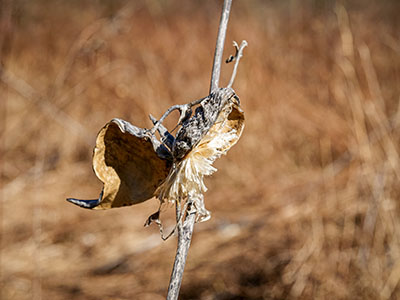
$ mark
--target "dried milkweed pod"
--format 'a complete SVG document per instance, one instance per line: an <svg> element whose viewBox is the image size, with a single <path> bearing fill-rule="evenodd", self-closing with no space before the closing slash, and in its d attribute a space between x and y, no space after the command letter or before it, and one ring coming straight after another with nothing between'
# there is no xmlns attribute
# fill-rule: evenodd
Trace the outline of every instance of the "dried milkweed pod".
<svg viewBox="0 0 400 300"><path fill-rule="evenodd" d="M66 200L85 208L96 209L106 209L137 204L157 196L161 203L172 202L180 202L189 198L197 213L197 220L204 221L211 216L205 208L203 194L206 190L203 180L205 176L210 175L217 170L211 165L219 157L227 152L239 139L244 127L244 114L240 106L240 102L232 87L238 64L243 49L247 44L244 40L240 48L235 42L236 54L233 59L237 59L230 82L226 88L220 88L213 91L205 98L183 105L172 106L158 121L151 117L154 124L152 130L139 128L122 119L113 119L102 128L98 134L93 154L93 168L96 175L104 184L103 189L98 199L92 200L82 200L71 198ZM176 108L182 113L177 124L181 126L174 138L161 123ZM157 129L162 137L161 142L157 140L155 133ZM150 223L159 212L150 217L146 225ZM198 105L193 115L191 110L194 105Z"/></svg>
<svg viewBox="0 0 400 300"><path fill-rule="evenodd" d="M99 209L106 209L137 204L156 196L162 201L180 201L190 195L196 198L202 198L201 194L207 190L203 182L203 177L211 174L217 170L211 165L217 158L228 151L238 141L244 126L244 115L236 95L232 88L222 88L211 94L202 101L193 116L184 121L175 139L170 145L171 149L159 142L151 131L134 126L128 122L120 119L113 119L102 128L97 136L96 145L93 151L93 169L97 177L103 182L104 186L99 198L95 200L82 200L70 198L67 200L84 208ZM203 215L208 214L197 200L198 212Z"/></svg>
<svg viewBox="0 0 400 300"><path fill-rule="evenodd" d="M217 170L211 165L219 157L227 152L239 139L244 127L244 114L240 106L239 100L232 88L222 88L212 93L205 99L201 102L194 115L182 124L181 128L178 132L172 151L174 159L174 165L165 181L162 183L156 192L158 197L162 201L181 201L190 196L195 207L198 213L198 219L203 220L207 220L211 214L205 209L203 201L203 193L207 190L203 181L204 176L210 175Z"/></svg>
<svg viewBox="0 0 400 300"><path fill-rule="evenodd" d="M147 130L134 126L128 122L120 119L113 119L102 128L97 136L96 145L93 151L93 169L96 175L104 184L103 189L98 199L94 200L82 200L71 198L66 200L85 208L98 209L106 209L136 204L152 198L157 188L167 176L172 165L172 158L168 150Z"/></svg>

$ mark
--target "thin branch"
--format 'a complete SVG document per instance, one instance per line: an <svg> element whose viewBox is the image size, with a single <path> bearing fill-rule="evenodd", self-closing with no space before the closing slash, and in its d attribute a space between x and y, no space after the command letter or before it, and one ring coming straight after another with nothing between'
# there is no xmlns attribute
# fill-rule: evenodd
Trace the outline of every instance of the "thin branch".
<svg viewBox="0 0 400 300"><path fill-rule="evenodd" d="M243 55L243 50L248 44L246 40L243 40L239 48L236 42L234 42L234 46L236 50L235 58L234 56L231 61L234 60L236 60L230 81L228 85L229 88L231 88L234 82L236 76L237 70L239 63L240 60Z"/></svg>
<svg viewBox="0 0 400 300"><path fill-rule="evenodd" d="M185 220L182 225L182 217L178 214L185 214L185 211L180 212L180 204L177 203L176 209L178 226L178 243L177 250L168 290L167 300L174 300L178 299L181 284L185 265L188 252L190 245L193 232L196 215L196 211L193 205L192 206L189 202L189 206Z"/></svg>
<svg viewBox="0 0 400 300"><path fill-rule="evenodd" d="M215 51L212 71L210 89L210 93L218 89L219 82L221 69L222 59L226 33L232 1L233 0L224 0L223 8L221 16L219 28Z"/></svg>
<svg viewBox="0 0 400 300"><path fill-rule="evenodd" d="M232 0L224 0L224 2L219 26L218 33L215 50L211 77L210 88L210 93L218 89L219 82L222 62L223 52L226 34L229 18ZM169 108L151 130L151 133L155 133L158 127L171 112L175 110L180 110L181 114L200 102L206 98L203 98L184 105L176 105Z"/></svg>
<svg viewBox="0 0 400 300"><path fill-rule="evenodd" d="M189 196L187 202L188 208L181 211L181 204L176 201L176 214L178 233L178 243L176 255L168 289L167 300L174 300L178 299L182 278L188 252L190 245L196 218L196 210ZM210 87L210 94L214 91L218 89L222 60L224 44L232 0L224 0L223 8L220 21L214 57ZM185 105L171 107L154 126L151 131L155 132L165 118L175 109L179 109L181 113L181 117L180 120L185 117L186 112L190 111L191 107L201 102L204 99L197 100ZM231 80L233 82L236 72L237 64L236 62L234 69L234 73ZM237 60L239 60L241 55L242 45L238 52Z"/></svg>
<svg viewBox="0 0 400 300"><path fill-rule="evenodd" d="M181 112L183 105L173 105L175 106L171 106L155 124L151 130L151 133L154 134L158 129L158 128L169 114L175 110L180 110Z"/></svg>
<svg viewBox="0 0 400 300"><path fill-rule="evenodd" d="M178 121L178 126L180 123L185 117L192 107L200 103L204 100L208 98L208 96L205 97L183 105L175 105L170 107L162 116L158 121L152 119L152 117L150 118L152 121L154 125L151 129L150 132L153 134L157 131L162 124L163 122L169 114L176 110L179 110L181 115Z"/></svg>
<svg viewBox="0 0 400 300"><path fill-rule="evenodd" d="M164 231L162 223L160 219L159 220L161 209L161 203L157 212L151 215L146 221L144 225L144 227L146 227L150 226L153 222L157 225L158 225L160 233L162 240L166 241L167 239L173 235L178 227L182 222L183 217L187 211L188 207L192 205L192 203L186 202L182 210L181 209L181 204L180 202L176 202L176 224L172 230L165 237L164 235Z"/></svg>
<svg viewBox="0 0 400 300"><path fill-rule="evenodd" d="M196 211L194 205L192 205L190 197L187 200L188 206L187 210L180 211L181 204L176 201L176 214L178 230L178 243L176 255L168 289L167 300L174 300L178 299L181 284L187 255L190 245L196 218ZM224 0L224 3L218 32L211 78L210 89L210 94L218 88L222 61L223 51L227 27L232 0ZM156 125L151 129L155 131L154 127L158 126L170 111L168 110ZM193 102L189 104L189 110L192 106L201 102L202 99ZM180 106L181 116L186 112ZM179 109L178 107L174 109Z"/></svg>

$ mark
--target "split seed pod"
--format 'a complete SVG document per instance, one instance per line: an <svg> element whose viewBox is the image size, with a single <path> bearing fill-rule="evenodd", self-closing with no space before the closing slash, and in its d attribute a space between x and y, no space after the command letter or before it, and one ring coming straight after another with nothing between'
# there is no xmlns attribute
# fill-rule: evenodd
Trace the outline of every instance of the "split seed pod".
<svg viewBox="0 0 400 300"><path fill-rule="evenodd" d="M207 219L209 215L204 206L202 193L206 190L203 181L203 177L216 171L212 164L219 156L226 153L238 140L244 127L244 115L237 97L232 88L221 88L212 93L202 101L195 111L194 115L184 121L169 149L157 140L150 130L139 128L122 119L113 119L100 130L93 153L93 168L96 175L104 184L103 189L98 199L94 200L82 200L71 198L66 200L85 208L96 209L106 209L137 204L156 196L162 201L181 201L189 196L193 199L201 219Z"/></svg>
<svg viewBox="0 0 400 300"><path fill-rule="evenodd" d="M104 184L102 191L98 199L94 200L82 200L70 198L66 200L85 208L106 209L117 207L127 206L140 203L153 197L155 191L167 176L172 165L172 161L167 149L150 134L147 130L136 127L126 121L119 119L113 119L102 128L97 136L96 145L93 151L93 169L96 175Z"/></svg>

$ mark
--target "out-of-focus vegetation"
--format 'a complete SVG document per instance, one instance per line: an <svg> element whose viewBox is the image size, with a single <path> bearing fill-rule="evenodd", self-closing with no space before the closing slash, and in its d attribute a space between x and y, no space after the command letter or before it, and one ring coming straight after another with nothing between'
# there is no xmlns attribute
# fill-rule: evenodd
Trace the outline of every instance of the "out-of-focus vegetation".
<svg viewBox="0 0 400 300"><path fill-rule="evenodd" d="M248 43L234 87L246 113L246 127L239 143L224 157L217 161L218 172L207 180L206 206L213 213L210 221L196 225L183 282L181 299L400 299L400 162L399 158L400 118L400 3L395 1L248 1L234 0L224 56L232 53L231 41L246 39ZM207 96L221 1L19 1L1 0L0 29L1 218L0 271L1 299L161 299L165 296L175 251L175 238L162 243L156 227L142 228L145 219L158 208L156 199L128 208L94 212L77 208L63 200L68 196L87 198L96 197L102 186L91 171L91 153L97 131L113 117L123 118L140 127L150 127L149 113L159 117L171 104L184 103ZM223 67L222 84L229 78L232 66ZM165 224L173 224L173 215Z"/></svg>

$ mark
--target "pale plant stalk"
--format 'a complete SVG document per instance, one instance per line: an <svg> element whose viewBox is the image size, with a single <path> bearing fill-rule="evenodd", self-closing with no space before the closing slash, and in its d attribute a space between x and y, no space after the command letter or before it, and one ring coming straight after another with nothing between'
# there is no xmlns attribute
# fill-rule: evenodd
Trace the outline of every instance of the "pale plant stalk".
<svg viewBox="0 0 400 300"><path fill-rule="evenodd" d="M167 296L167 300L174 300L178 299L180 289L187 256L190 245L196 218L196 211L193 205L191 205L191 200L189 196L187 200L188 206L187 213L186 217L181 218L179 215L186 212L180 210L181 204L176 201L176 207L178 235L178 245L173 268L170 280ZM228 23L232 0L224 0L223 8L220 21L213 64L210 87L210 93L218 88L222 61L223 51L227 27Z"/></svg>
<svg viewBox="0 0 400 300"><path fill-rule="evenodd" d="M170 300L174 299L178 299L179 293L180 288L187 256L190 245L193 232L196 215L196 211L194 210L190 212L190 209L187 215L184 222L179 222L180 217L179 214L182 213L186 213L180 211L180 205L177 201L176 205L177 217L178 241L177 250L175 259L168 290L167 299Z"/></svg>

